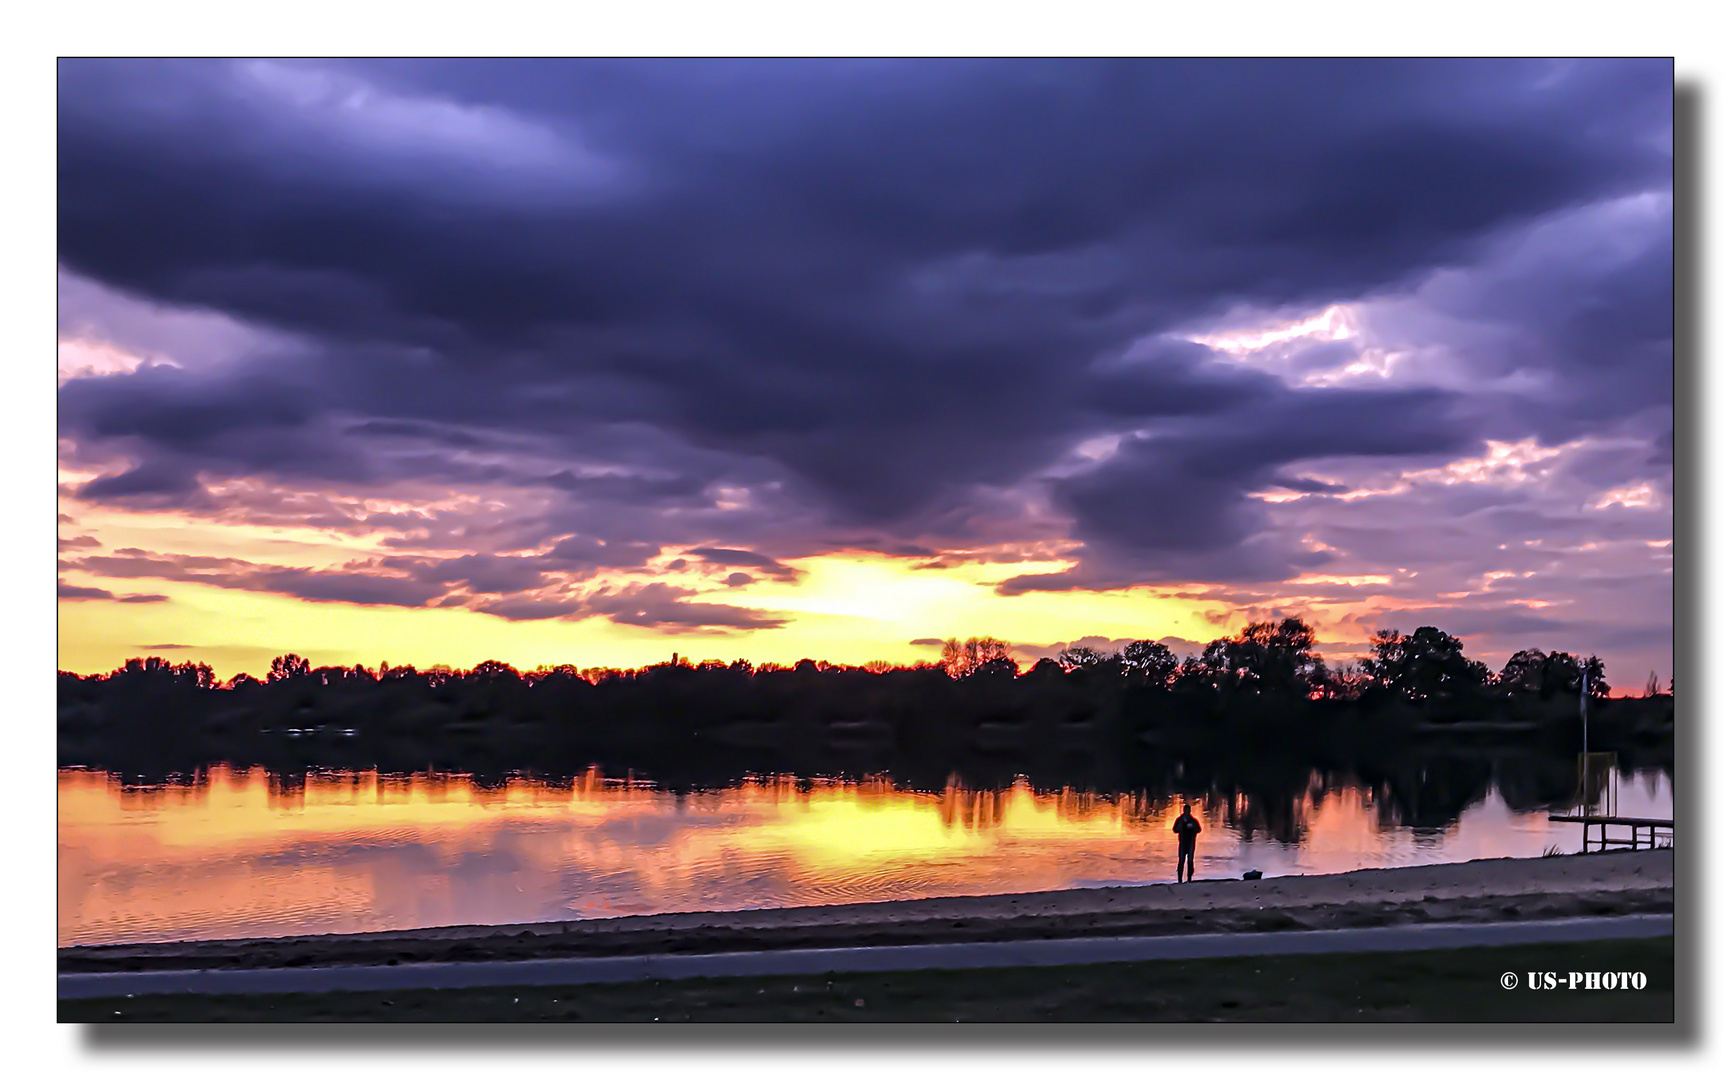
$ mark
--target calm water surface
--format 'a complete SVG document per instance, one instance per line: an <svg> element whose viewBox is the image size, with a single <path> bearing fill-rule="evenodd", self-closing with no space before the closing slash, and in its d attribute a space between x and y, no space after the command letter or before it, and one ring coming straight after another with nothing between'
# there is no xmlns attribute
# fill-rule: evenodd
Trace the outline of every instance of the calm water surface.
<svg viewBox="0 0 1731 1080"><path fill-rule="evenodd" d="M458 924L493 924L676 911L742 909L1026 891L1168 880L1174 861L1178 801L1031 791L1024 784L997 791L912 792L881 783L770 780L686 796L589 774L562 788L524 779L489 791L460 778L324 775L285 791L263 773L217 770L197 784L130 790L103 773L64 769L59 775L59 943L76 944L369 931ZM1240 798L1200 802L1199 876L1310 874L1579 849L1579 827L1550 823L1544 811L1510 811L1494 790L1445 828L1421 829L1381 822L1371 795L1354 787L1323 788L1319 783L1270 825ZM1619 811L1629 815L1671 816L1671 786L1663 772L1653 770L1619 780Z"/></svg>

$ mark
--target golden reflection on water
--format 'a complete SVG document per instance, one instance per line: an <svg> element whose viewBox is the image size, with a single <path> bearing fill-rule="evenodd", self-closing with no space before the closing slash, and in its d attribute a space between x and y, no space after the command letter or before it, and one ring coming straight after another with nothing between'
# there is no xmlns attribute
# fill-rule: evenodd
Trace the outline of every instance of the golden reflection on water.
<svg viewBox="0 0 1731 1080"><path fill-rule="evenodd" d="M880 779L856 783L769 779L683 796L590 773L563 787L519 779L489 790L458 776L313 775L297 788L274 786L264 771L214 769L198 783L129 790L104 773L65 769L59 776L59 943L67 944L368 931L472 923L495 924L656 912L756 908L1041 890L1168 880L1174 860L1178 799L1035 792L1022 783L1000 790L906 791ZM1379 825L1368 795L1354 788L1316 789L1299 799L1273 838L1247 825L1255 815L1241 797L1200 802L1199 876L1235 876L1251 866L1270 874L1335 872L1367 866L1537 854L1571 836L1536 814L1512 814L1493 796L1448 829L1426 835Z"/></svg>

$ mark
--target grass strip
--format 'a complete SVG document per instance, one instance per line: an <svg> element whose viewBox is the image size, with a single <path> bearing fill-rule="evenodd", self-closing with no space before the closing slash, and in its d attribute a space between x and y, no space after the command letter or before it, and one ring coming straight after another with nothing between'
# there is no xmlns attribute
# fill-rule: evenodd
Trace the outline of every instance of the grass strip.
<svg viewBox="0 0 1731 1080"><path fill-rule="evenodd" d="M1673 1022L1674 938L1666 937L1543 945L1113 963L1067 966L667 980L585 985L239 995L155 995L59 1002L61 1022L824 1022ZM1644 990L1530 990L1527 972L1645 972ZM1505 991L1499 982L1505 972L1516 972L1520 988Z"/></svg>

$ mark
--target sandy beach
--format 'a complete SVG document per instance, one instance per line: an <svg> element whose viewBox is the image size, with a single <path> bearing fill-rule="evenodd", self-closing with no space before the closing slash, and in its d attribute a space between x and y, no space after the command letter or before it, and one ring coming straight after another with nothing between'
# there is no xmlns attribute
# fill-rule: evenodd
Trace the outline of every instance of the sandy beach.
<svg viewBox="0 0 1731 1080"><path fill-rule="evenodd" d="M458 926L359 934L73 947L59 949L59 971L266 967L676 953L1112 935L1322 929L1426 922L1493 921L1671 911L1673 907L1673 852L1661 850L1531 859L1503 859L1252 881L1228 880L782 909L685 913L495 926Z"/></svg>

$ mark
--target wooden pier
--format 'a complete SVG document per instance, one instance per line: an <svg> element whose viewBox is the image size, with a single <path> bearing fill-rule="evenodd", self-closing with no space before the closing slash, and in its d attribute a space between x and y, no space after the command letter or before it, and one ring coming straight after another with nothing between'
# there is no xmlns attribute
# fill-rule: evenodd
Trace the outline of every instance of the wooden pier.
<svg viewBox="0 0 1731 1080"><path fill-rule="evenodd" d="M1582 823L1583 851L1593 850L1590 829L1599 825L1598 850L1603 851L1613 846L1637 849L1644 847L1657 848L1659 839L1665 839L1668 847L1673 841L1673 819L1646 818L1585 813L1551 814L1549 821ZM1613 838L1608 836L1608 827L1628 827L1630 836ZM1644 828L1647 836L1643 840L1640 834ZM1664 837L1657 836L1660 829L1666 833Z"/></svg>

